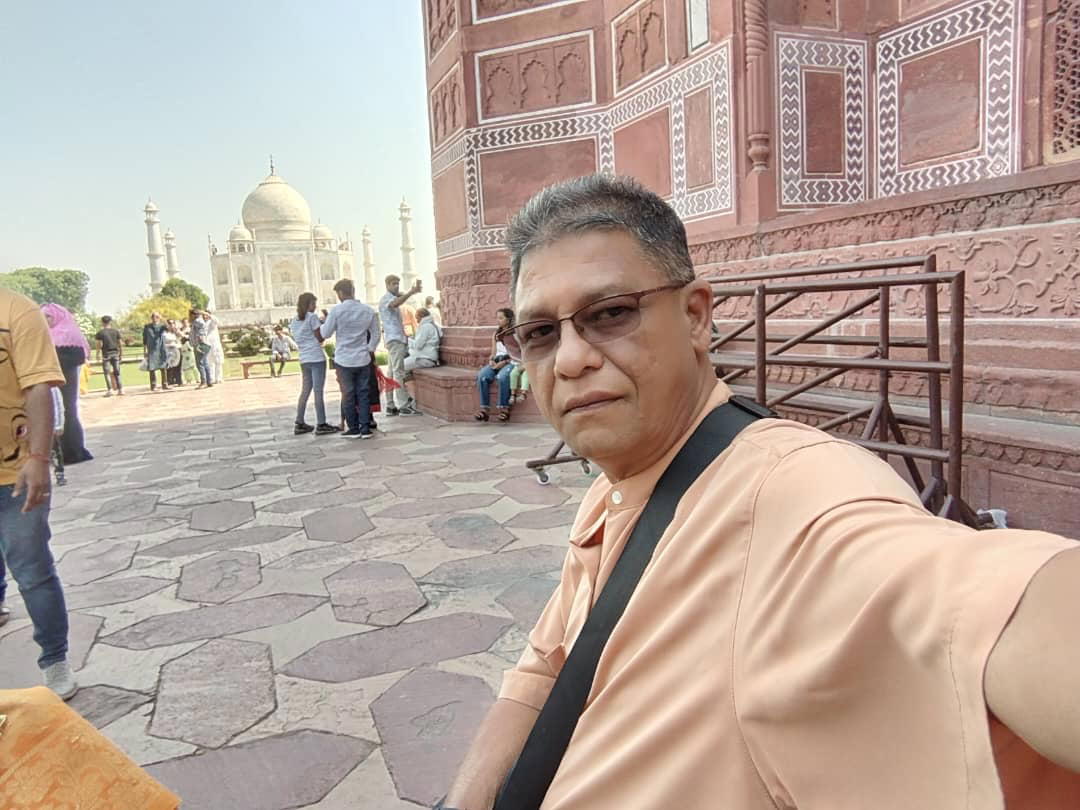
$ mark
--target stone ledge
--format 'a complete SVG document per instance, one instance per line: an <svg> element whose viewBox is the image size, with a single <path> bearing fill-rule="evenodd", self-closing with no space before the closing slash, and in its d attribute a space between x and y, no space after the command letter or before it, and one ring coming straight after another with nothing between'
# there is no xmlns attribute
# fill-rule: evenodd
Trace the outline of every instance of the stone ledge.
<svg viewBox="0 0 1080 810"><path fill-rule="evenodd" d="M446 365L431 368L413 370L412 391L423 413L449 421L471 421L479 406L476 382L477 369ZM531 391L526 400L514 405L510 423L545 423L544 419L536 405ZM494 384L492 390L492 402L498 401Z"/></svg>

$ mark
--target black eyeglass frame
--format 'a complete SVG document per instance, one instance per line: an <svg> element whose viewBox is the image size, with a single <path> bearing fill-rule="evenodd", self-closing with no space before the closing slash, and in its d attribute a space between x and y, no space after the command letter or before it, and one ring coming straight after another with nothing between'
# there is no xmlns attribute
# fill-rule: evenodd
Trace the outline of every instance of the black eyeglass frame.
<svg viewBox="0 0 1080 810"><path fill-rule="evenodd" d="M583 312L607 301L626 298L633 298L640 309L642 298L659 292L682 289L691 282L674 282L669 284L634 292L613 294L587 303L568 316L556 319L536 319L519 323L498 331L495 336L496 340L505 341L506 336L513 336L523 356L517 359L522 362L534 362L524 360L525 353L522 342L516 333L520 329L544 324L553 326L559 337L552 348L552 353L561 342L561 328L564 321L571 321L579 335L584 338L584 328L579 326L574 320ZM622 335L598 341L587 341L591 345L613 341L632 333L639 327L636 326L628 332ZM551 353L549 352L536 359L541 359Z"/></svg>

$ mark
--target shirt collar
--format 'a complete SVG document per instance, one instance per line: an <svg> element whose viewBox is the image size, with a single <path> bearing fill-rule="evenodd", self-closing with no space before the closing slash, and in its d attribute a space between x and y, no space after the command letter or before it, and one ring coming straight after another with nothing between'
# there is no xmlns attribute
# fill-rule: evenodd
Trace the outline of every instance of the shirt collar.
<svg viewBox="0 0 1080 810"><path fill-rule="evenodd" d="M587 494L570 540L573 545L587 546L600 541L602 537L599 531L607 516L630 510L640 510L647 502L661 476L692 434L711 411L728 401L732 393L724 382L717 380L716 385L702 409L698 412L686 430L663 457L646 469L613 485L605 475L601 475Z"/></svg>

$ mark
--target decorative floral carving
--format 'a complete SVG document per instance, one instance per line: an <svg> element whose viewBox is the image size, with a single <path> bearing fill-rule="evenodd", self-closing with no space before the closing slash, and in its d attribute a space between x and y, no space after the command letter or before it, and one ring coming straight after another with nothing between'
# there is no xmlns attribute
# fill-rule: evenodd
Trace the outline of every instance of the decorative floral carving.
<svg viewBox="0 0 1080 810"><path fill-rule="evenodd" d="M433 57L457 30L457 0L426 0L425 6L427 15L427 35L428 55L429 61Z"/></svg>
<svg viewBox="0 0 1080 810"><path fill-rule="evenodd" d="M478 54L480 77L479 95L481 120L491 120L504 116L545 110L590 102L593 97L592 74L589 68L592 58L590 41L587 34L539 46L524 45L518 50L489 55Z"/></svg>
<svg viewBox="0 0 1080 810"><path fill-rule="evenodd" d="M431 93L430 110L432 121L433 148L439 146L451 136L462 130L465 124L464 94L460 66L456 65Z"/></svg>
<svg viewBox="0 0 1080 810"><path fill-rule="evenodd" d="M666 65L667 59L665 44L665 6L662 0L643 0L623 15L614 25L614 36L616 53L615 86L617 91L625 88Z"/></svg>
<svg viewBox="0 0 1080 810"><path fill-rule="evenodd" d="M476 8L477 14L477 23L489 18L502 15L520 13L537 10L561 0L478 0Z"/></svg>

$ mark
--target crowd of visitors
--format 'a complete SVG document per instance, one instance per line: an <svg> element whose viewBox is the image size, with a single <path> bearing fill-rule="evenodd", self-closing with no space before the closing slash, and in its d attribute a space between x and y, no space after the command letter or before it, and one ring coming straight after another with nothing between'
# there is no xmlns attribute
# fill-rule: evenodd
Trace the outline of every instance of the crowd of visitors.
<svg viewBox="0 0 1080 810"><path fill-rule="evenodd" d="M207 388L223 381L224 353L218 324L209 311L191 309L187 320L164 319L159 312L151 312L151 321L144 326L142 334L143 362L140 367L149 373L151 391L156 391L160 380L161 391L197 382L196 389ZM106 358L106 337L112 318L102 318L103 329L97 335L107 387L106 397L111 395L114 385L118 394L123 393L119 378L119 363L122 356L122 348L117 349L112 360Z"/></svg>

